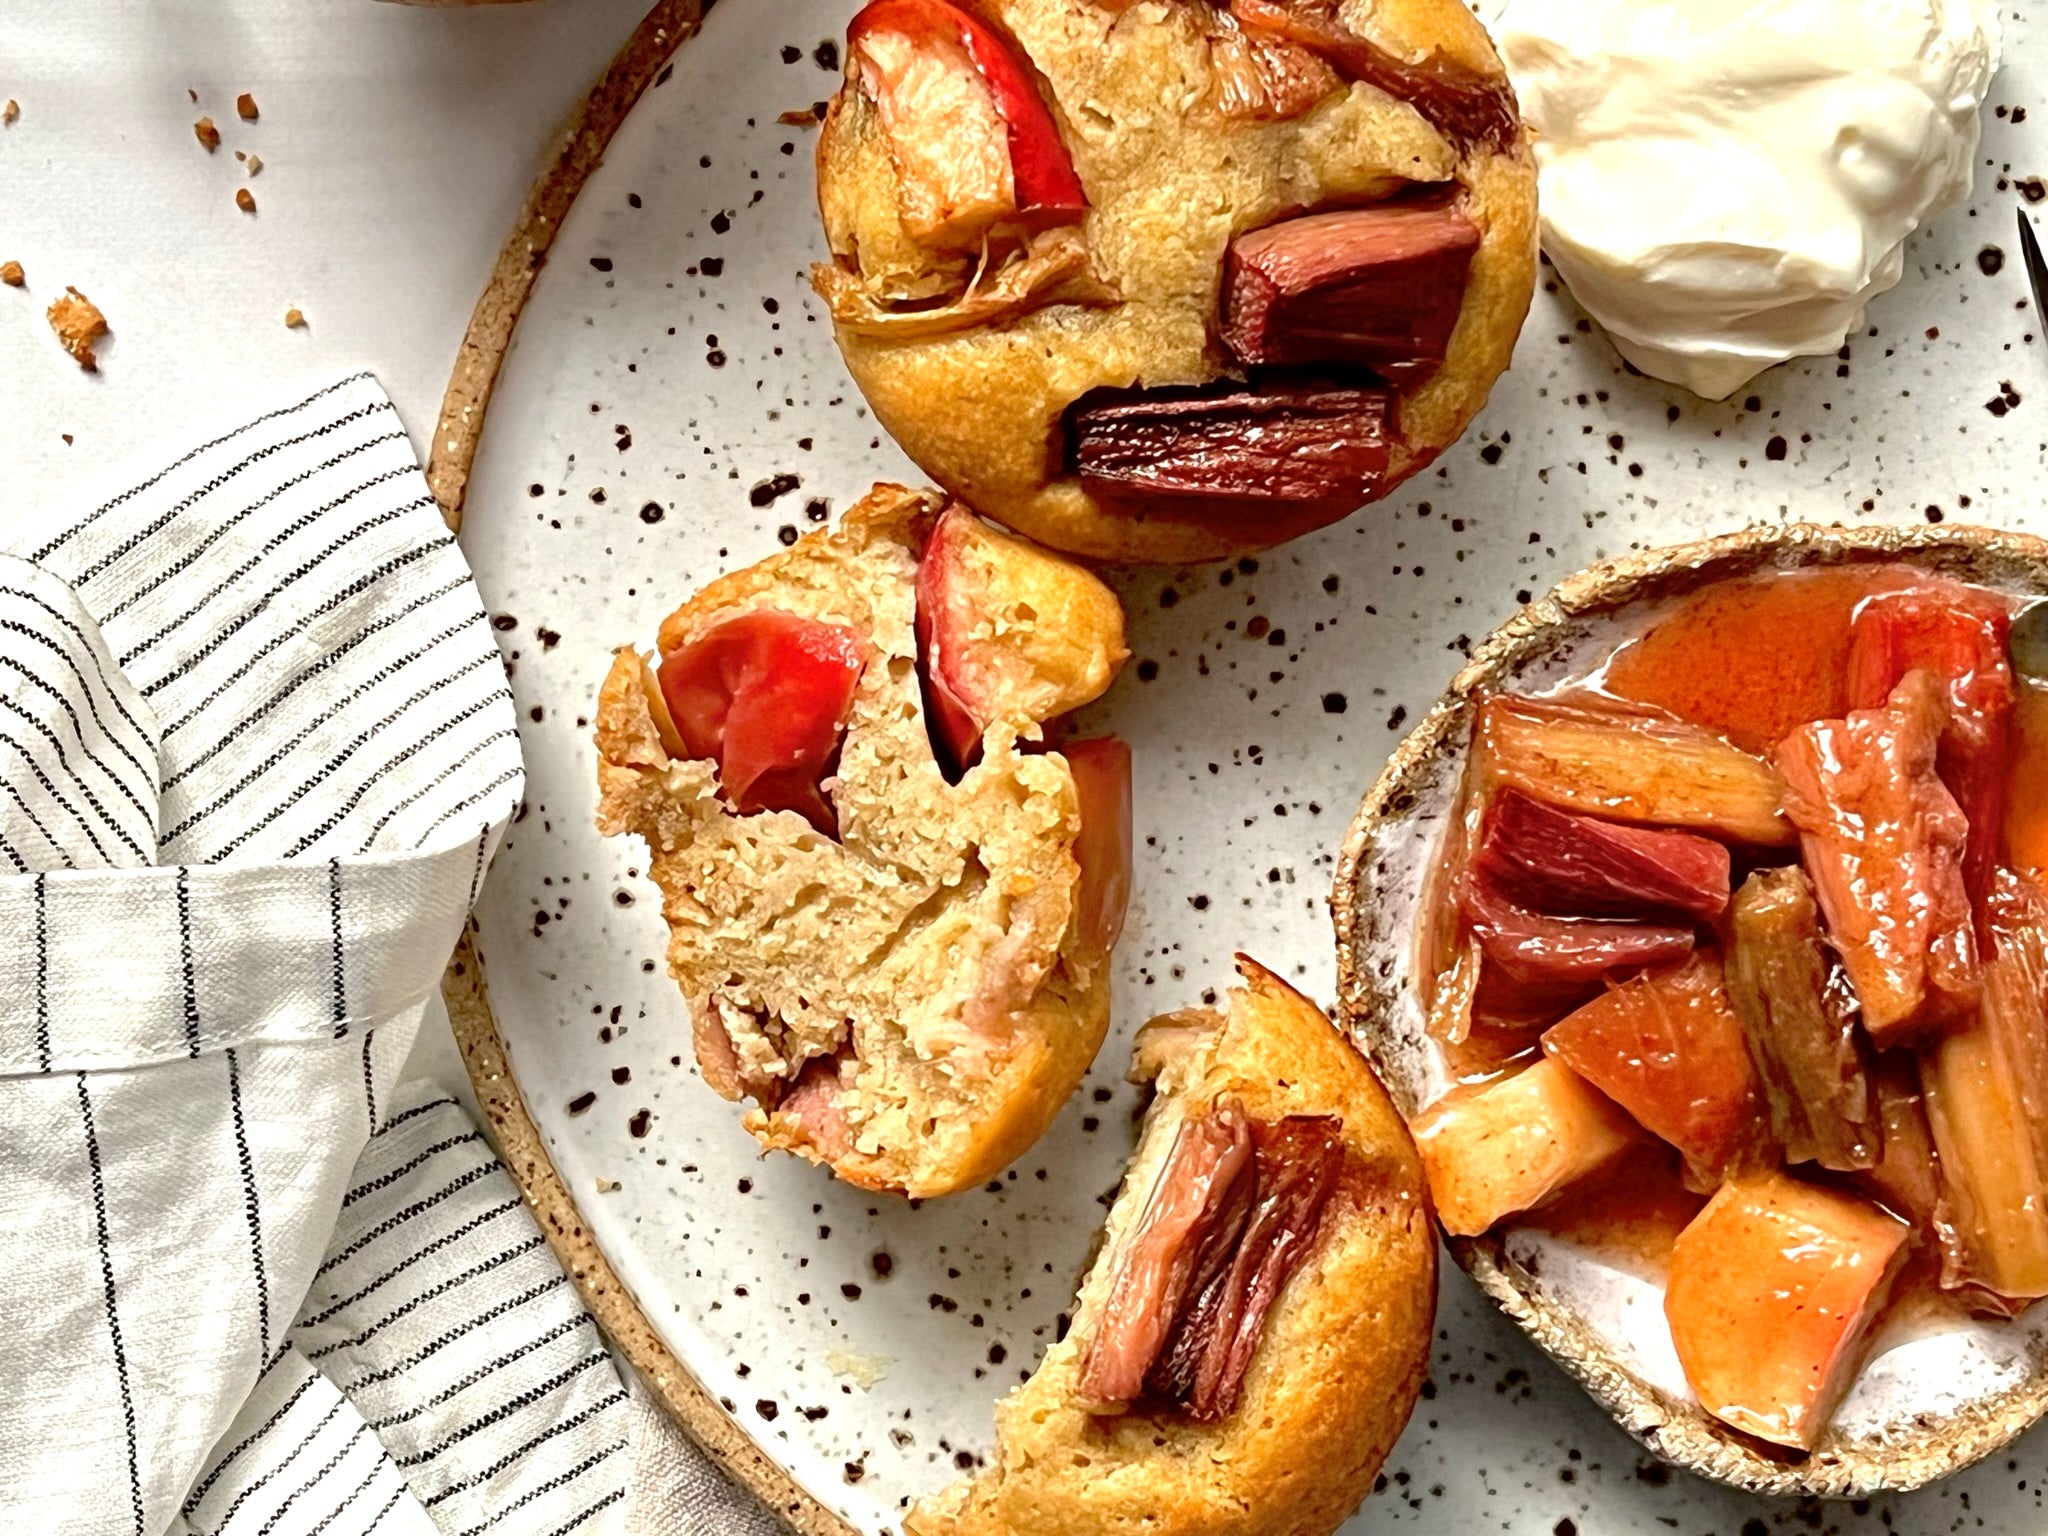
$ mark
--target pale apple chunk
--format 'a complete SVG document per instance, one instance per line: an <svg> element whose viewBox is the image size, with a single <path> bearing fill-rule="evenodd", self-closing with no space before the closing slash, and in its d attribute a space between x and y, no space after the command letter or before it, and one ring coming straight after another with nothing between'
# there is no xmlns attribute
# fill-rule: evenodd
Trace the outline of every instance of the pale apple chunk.
<svg viewBox="0 0 2048 1536"><path fill-rule="evenodd" d="M995 529L955 503L940 516L923 553L918 580L918 621L925 638L927 676L935 702L933 723L944 744L963 767L974 758L982 731L998 720L1042 723L1089 703L1106 691L1127 655L1121 606L1109 588L1080 566Z"/></svg>
<svg viewBox="0 0 2048 1536"><path fill-rule="evenodd" d="M1544 1058L1516 1074L1472 1089L1457 1090L1422 1112L1412 1126L1439 1219L1447 1232L1457 1236L1478 1235L1508 1216L1535 1208L1637 1141L1631 1121L1619 1108L1554 1059Z"/></svg>
<svg viewBox="0 0 2048 1536"><path fill-rule="evenodd" d="M854 46L863 84L876 105L899 184L899 207L905 229L919 242L950 249L972 247L993 224L1018 212L1008 130L990 89L963 43L934 29L916 37L879 28L862 34Z"/></svg>
<svg viewBox="0 0 2048 1536"><path fill-rule="evenodd" d="M1862 1198L1809 1185L1775 1172L1725 1184L1678 1237L1673 1251L1665 1304L1673 1341L1688 1381L1705 1410L1738 1430L1796 1449L1813 1450L1855 1376L1908 1245L1909 1226Z"/></svg>

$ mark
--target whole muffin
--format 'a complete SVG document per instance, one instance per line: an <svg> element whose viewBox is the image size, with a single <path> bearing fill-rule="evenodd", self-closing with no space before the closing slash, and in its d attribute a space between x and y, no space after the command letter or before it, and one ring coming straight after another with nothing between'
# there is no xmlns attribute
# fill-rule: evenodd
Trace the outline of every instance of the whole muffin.
<svg viewBox="0 0 2048 1536"><path fill-rule="evenodd" d="M928 474L981 511L1057 549L1111 561L1214 559L1272 545L1338 519L1426 466L1463 431L1508 362L1533 290L1536 259L1534 163L1504 71L1483 29L1459 0L874 0L849 26L846 83L825 119L818 151L820 204L834 260L813 271L850 370L881 422Z"/></svg>

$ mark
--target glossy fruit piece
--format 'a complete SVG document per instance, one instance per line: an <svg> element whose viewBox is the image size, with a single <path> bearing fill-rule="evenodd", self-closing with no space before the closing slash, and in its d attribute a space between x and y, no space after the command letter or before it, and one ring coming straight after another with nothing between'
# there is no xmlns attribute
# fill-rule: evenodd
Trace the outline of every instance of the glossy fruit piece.
<svg viewBox="0 0 2048 1536"><path fill-rule="evenodd" d="M1863 1028L1881 1050L1939 1029L1973 1010L1979 991L1978 952L1962 864L1968 822L1936 771L1937 745L1947 711L1940 685L1931 673L1917 669L1902 681L1884 708L1852 711L1844 720L1815 722L1795 732L1778 748L1777 763L1787 785L1786 811L1802 833L1802 850L1834 948L1840 954L1861 1007Z"/></svg>
<svg viewBox="0 0 2048 1536"><path fill-rule="evenodd" d="M1226 346L1245 365L1291 366L1325 364L1357 366L1406 384L1440 367L1462 310L1468 270L1480 244L1480 230L1457 207L1441 203L1397 203L1294 218L1237 236L1228 249L1220 330Z"/></svg>
<svg viewBox="0 0 2048 1536"><path fill-rule="evenodd" d="M1691 926L1558 918L1531 912L1505 897L1482 868L1475 868L1466 883L1460 910L1482 951L1486 968L1523 987L1566 991L1593 988L1611 976L1646 967L1683 961L1691 952L1695 941Z"/></svg>
<svg viewBox="0 0 2048 1536"><path fill-rule="evenodd" d="M1957 582L1931 579L1923 584L1874 596L1859 609L1853 624L1847 688L1851 709L1880 708L1909 671L1926 668L1945 688L1948 710L1938 749L1937 770L1967 817L1970 836L1964 856L1965 881L1974 901L1986 898L2000 849L2015 688L2008 650L2012 621L2010 604L1999 596Z"/></svg>
<svg viewBox="0 0 2048 1536"><path fill-rule="evenodd" d="M1010 205L992 210L982 226L1010 213L1030 214L1037 222L1066 222L1086 215L1087 199L1055 121L1032 78L1009 44L980 20L947 0L876 0L856 15L848 30L849 49L858 61L881 55L892 64L867 81L880 109L900 173L906 161L928 167L935 187L958 176L948 165L993 160L999 152ZM996 182L984 172L968 183L985 192ZM946 233L952 240L968 234L966 227ZM963 78L970 70L978 92Z"/></svg>
<svg viewBox="0 0 2048 1536"><path fill-rule="evenodd" d="M1805 871L1795 866L1759 870L1747 879L1733 900L1726 982L1765 1093L1772 1133L1789 1164L1812 1162L1830 1170L1849 1171L1874 1167L1883 1150L1882 1123L1857 1037L1854 1001L1822 940L1818 904Z"/></svg>
<svg viewBox="0 0 2048 1536"><path fill-rule="evenodd" d="M1076 942L1082 953L1106 958L1123 930L1133 879L1132 754L1127 742L1112 736L1065 742L1059 749L1074 777L1081 825L1073 849L1081 870L1075 901Z"/></svg>
<svg viewBox="0 0 2048 1536"><path fill-rule="evenodd" d="M716 760L726 797L739 812L795 810L828 836L836 833L836 817L820 786L836 753L870 647L853 629L763 608L723 622L662 659L656 676L675 730L690 757Z"/></svg>
<svg viewBox="0 0 2048 1536"><path fill-rule="evenodd" d="M1122 608L1109 588L1079 565L997 530L954 502L938 518L921 554L917 580L917 626L932 732L945 766L963 770L979 757L983 730L999 719L1021 725L1043 723L1092 701L1107 689L1126 656Z"/></svg>
<svg viewBox="0 0 2048 1536"><path fill-rule="evenodd" d="M1917 1063L1910 1052L1892 1052L1878 1058L1869 1073L1871 1095L1882 1130L1882 1155L1875 1165L1859 1173L1854 1182L1887 1209L1913 1225L1919 1235L1949 1248L1953 1236L1952 1219L1942 1189L1937 1152L1926 1112Z"/></svg>
<svg viewBox="0 0 2048 1536"><path fill-rule="evenodd" d="M1214 386L1168 389L1101 389L1083 396L1070 411L1074 467L1091 494L1179 499L1235 506L1253 517L1264 503L1354 508L1375 494L1387 469L1390 396L1386 389L1310 380L1254 385L1225 381Z"/></svg>
<svg viewBox="0 0 2048 1536"><path fill-rule="evenodd" d="M1678 1239L1673 1252L1664 1308L1687 1380L1707 1411L1739 1430L1798 1450L1813 1450L1855 1374L1907 1247L1911 1229L1867 1201L1772 1173L1725 1183Z"/></svg>
<svg viewBox="0 0 2048 1536"><path fill-rule="evenodd" d="M1543 1050L1622 1107L1647 1130L1677 1149L1686 1159L1690 1184L1707 1190L1768 1147L1760 1087L1724 984L1720 959L1701 952L1682 965L1645 974L1625 982L1551 1027L1542 1037Z"/></svg>
<svg viewBox="0 0 2048 1536"><path fill-rule="evenodd" d="M1510 1076L1473 1088L1458 1089L1421 1112L1412 1126L1440 1223L1453 1236L1476 1236L1510 1216L1536 1208L1637 1141L1629 1116L1561 1064L1547 1057Z"/></svg>
<svg viewBox="0 0 2048 1536"><path fill-rule="evenodd" d="M1486 816L1476 867L1501 893L1529 909L1560 917L1682 918L1703 923L1715 922L1729 905L1731 857L1725 845L1694 834L1626 826L1564 811L1512 788L1497 794Z"/></svg>
<svg viewBox="0 0 2048 1536"><path fill-rule="evenodd" d="M1518 789L1538 800L1576 812L1629 823L1685 828L1731 842L1773 846L1792 845L1798 834L1781 813L1784 787L1775 769L1704 728L1660 717L1555 700L1497 693L1480 704L1474 742L1490 783Z"/></svg>
<svg viewBox="0 0 2048 1536"><path fill-rule="evenodd" d="M1921 1080L1957 1239L1957 1262L1947 1278L2017 1300L2048 1295L2048 1049L2048 906L2033 887L2001 870L1990 901L1995 950L1984 970L1982 1003L1974 1020L1944 1036L1921 1055Z"/></svg>
<svg viewBox="0 0 2048 1536"><path fill-rule="evenodd" d="M1504 79L1489 79L1434 50L1417 59L1402 58L1353 28L1344 16L1342 0L1231 0L1231 10L1245 27L1274 35L1326 55L1346 73L1414 106L1424 119L1456 142L1507 151L1516 141L1517 119L1512 93Z"/></svg>

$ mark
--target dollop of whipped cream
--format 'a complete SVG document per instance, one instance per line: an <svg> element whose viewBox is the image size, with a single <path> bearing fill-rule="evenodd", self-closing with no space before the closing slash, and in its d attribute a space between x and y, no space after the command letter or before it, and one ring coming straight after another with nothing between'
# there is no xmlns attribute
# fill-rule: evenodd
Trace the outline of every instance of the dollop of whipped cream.
<svg viewBox="0 0 2048 1536"><path fill-rule="evenodd" d="M1543 248L1582 306L1607 329L1623 356L1642 371L1717 400L1789 356L1832 354L1862 321L1865 303L1900 281L1905 238L1922 222L1968 193L1979 137L1978 115L2001 51L1998 15L1989 0L1507 0L1493 31L1536 137Z"/></svg>

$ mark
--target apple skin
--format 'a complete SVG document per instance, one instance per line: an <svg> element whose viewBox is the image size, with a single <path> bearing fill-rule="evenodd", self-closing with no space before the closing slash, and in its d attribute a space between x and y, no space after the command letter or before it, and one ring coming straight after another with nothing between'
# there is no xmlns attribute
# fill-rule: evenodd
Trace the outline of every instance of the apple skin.
<svg viewBox="0 0 2048 1536"><path fill-rule="evenodd" d="M850 49L860 49L863 38L887 31L913 42L942 38L962 47L988 89L996 110L1006 125L1017 211L1045 224L1077 220L1088 212L1088 200L1056 123L1030 75L1009 44L984 23L948 0L875 0L854 17L847 34Z"/></svg>
<svg viewBox="0 0 2048 1536"><path fill-rule="evenodd" d="M823 833L836 834L836 817L820 786L837 751L858 682L871 650L865 640L850 628L762 608L724 621L662 659L656 676L673 728L690 757L716 760L726 794L738 812L789 810L803 815Z"/></svg>
<svg viewBox="0 0 2048 1536"><path fill-rule="evenodd" d="M1068 741L1059 746L1075 781L1080 824L1073 850L1081 871L1075 901L1077 942L1083 954L1106 959L1122 932L1132 885L1133 845L1132 788L1132 753L1127 743L1115 736Z"/></svg>
<svg viewBox="0 0 2048 1536"><path fill-rule="evenodd" d="M1078 565L994 528L955 502L938 517L921 556L917 579L917 622L930 728L942 764L955 779L978 759L983 731L999 720L1037 726L1087 704L1105 692L1126 656L1122 608L1108 586Z"/></svg>

